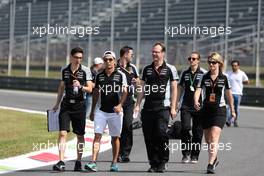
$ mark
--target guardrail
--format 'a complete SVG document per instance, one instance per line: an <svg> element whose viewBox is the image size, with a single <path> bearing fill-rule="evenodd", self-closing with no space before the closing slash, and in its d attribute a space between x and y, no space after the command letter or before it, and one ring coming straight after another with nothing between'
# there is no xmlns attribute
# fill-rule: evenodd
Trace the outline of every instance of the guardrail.
<svg viewBox="0 0 264 176"><path fill-rule="evenodd" d="M241 104L244 105L251 106L255 106L264 107L264 88L247 87L245 87L243 91L243 95L244 94L242 98Z"/></svg>
<svg viewBox="0 0 264 176"><path fill-rule="evenodd" d="M57 88L59 84L60 80L58 79L35 78L16 77L0 76L0 89L4 89L25 90L37 91L48 92L57 92ZM246 87L244 89L244 93L241 104L243 105L252 106L264 107L264 88Z"/></svg>
<svg viewBox="0 0 264 176"><path fill-rule="evenodd" d="M29 90L47 92L57 92L57 90L59 83L60 80L58 79L39 78L13 77L3 76L0 76L0 88L3 89L10 89L25 90Z"/></svg>

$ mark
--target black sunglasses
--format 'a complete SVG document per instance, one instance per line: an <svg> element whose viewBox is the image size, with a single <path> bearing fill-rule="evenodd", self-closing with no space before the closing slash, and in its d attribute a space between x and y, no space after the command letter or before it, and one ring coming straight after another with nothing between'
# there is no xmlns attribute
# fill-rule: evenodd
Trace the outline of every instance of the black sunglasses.
<svg viewBox="0 0 264 176"><path fill-rule="evenodd" d="M189 61L193 60L192 61L198 60L198 58L189 57L188 60Z"/></svg>
<svg viewBox="0 0 264 176"><path fill-rule="evenodd" d="M220 62L214 61L208 61L209 66L211 64L215 65L216 64Z"/></svg>

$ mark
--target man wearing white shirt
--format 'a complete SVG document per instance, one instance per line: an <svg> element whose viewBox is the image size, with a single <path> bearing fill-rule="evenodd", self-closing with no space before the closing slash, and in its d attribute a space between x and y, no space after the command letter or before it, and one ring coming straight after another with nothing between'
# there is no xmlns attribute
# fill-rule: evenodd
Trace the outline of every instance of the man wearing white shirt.
<svg viewBox="0 0 264 176"><path fill-rule="evenodd" d="M235 111L237 115L237 116L234 122L234 127L238 127L238 122L237 122L239 115L239 107L243 93L243 84L248 84L249 82L248 78L244 71L240 70L240 64L238 60L234 60L231 62L232 70L232 71L227 72L228 78L230 82L232 94L233 95ZM231 125L231 119L232 119L230 114L228 114L227 119L226 125L229 126Z"/></svg>

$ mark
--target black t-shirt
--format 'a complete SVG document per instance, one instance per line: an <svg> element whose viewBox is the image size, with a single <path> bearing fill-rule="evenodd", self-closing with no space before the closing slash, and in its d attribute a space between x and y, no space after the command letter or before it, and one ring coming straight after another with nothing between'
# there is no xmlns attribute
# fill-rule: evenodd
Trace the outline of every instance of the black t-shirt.
<svg viewBox="0 0 264 176"><path fill-rule="evenodd" d="M154 63L145 67L143 70L142 80L145 81L145 89L144 87L145 95L145 100L144 109L152 111L152 110L156 111L157 110L167 109L170 105L170 82L176 80L176 81L179 79L177 71L175 67L171 65L164 62L161 67L157 70L155 68Z"/></svg>
<svg viewBox="0 0 264 176"><path fill-rule="evenodd" d="M76 79L80 82L81 85L86 86L87 81L91 81L92 80L91 73L89 68L82 65L79 66L78 70L73 73L71 70L71 64L70 64L61 69L61 73L62 75L61 80L64 81L65 85L65 94L64 99L68 100L71 99L82 101L84 98L84 92L80 90L79 89L78 94L75 94L73 91L73 80L77 80Z"/></svg>
<svg viewBox="0 0 264 176"><path fill-rule="evenodd" d="M138 78L139 76L138 71L135 65L130 63L127 64L126 68L122 67L119 63L119 61L116 63L118 63L117 65L117 69L124 73L126 76L128 87L128 91L127 100L131 100L132 96L133 97L135 89L133 85L132 84L132 79L134 78Z"/></svg>
<svg viewBox="0 0 264 176"><path fill-rule="evenodd" d="M229 82L227 76L222 73L220 73L214 81L212 80L210 75L210 71L206 73L200 81L197 86L198 88L202 88L204 92L205 97L203 101L203 106L206 107L222 107L226 105L225 98L225 89L230 89L231 87ZM215 100L214 102L210 102L210 94L211 94L214 93L215 95Z"/></svg>
<svg viewBox="0 0 264 176"><path fill-rule="evenodd" d="M112 113L114 112L113 107L119 104L120 98L122 92L122 88L123 86L127 87L127 83L125 74L120 71L116 70L109 76L108 77L104 70L96 76L96 79L95 88L98 88L101 96L101 103L100 110L101 110L108 113Z"/></svg>
<svg viewBox="0 0 264 176"><path fill-rule="evenodd" d="M199 67L197 68L196 72L192 73L190 66L188 69L183 71L180 77L179 85L183 87L183 91L182 106L183 109L194 110L194 93L196 89L197 85L202 78L202 77L206 72L207 71ZM202 103L202 93L199 99L200 103Z"/></svg>

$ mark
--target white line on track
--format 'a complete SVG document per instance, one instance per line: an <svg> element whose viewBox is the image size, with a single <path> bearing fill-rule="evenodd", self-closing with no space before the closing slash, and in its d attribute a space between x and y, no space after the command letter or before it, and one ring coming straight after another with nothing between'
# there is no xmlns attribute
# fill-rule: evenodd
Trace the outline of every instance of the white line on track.
<svg viewBox="0 0 264 176"><path fill-rule="evenodd" d="M12 110L17 111L29 113L37 114L46 115L47 113L46 112L31 110L25 109L12 107L0 106L0 109Z"/></svg>

